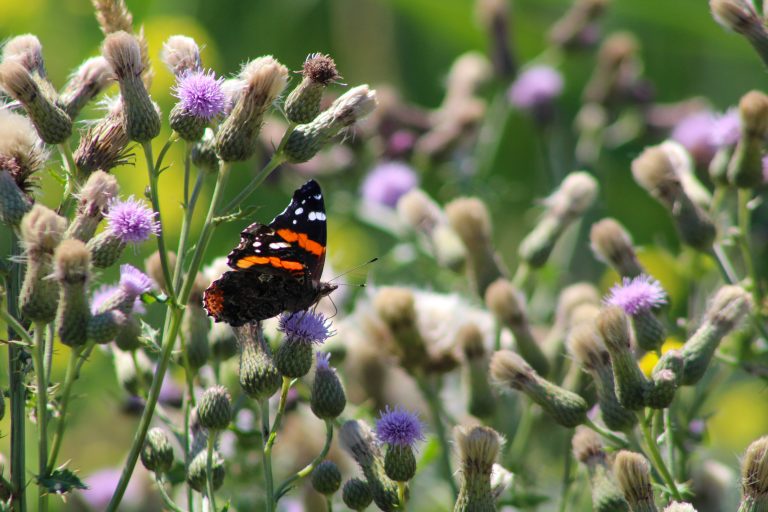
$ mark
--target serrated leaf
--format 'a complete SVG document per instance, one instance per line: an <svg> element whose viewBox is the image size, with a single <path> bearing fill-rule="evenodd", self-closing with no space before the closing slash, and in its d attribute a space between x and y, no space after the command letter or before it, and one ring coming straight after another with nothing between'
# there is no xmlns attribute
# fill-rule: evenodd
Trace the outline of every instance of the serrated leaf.
<svg viewBox="0 0 768 512"><path fill-rule="evenodd" d="M156 352L160 352L160 347L157 341L159 334L159 330L154 328L149 324L142 320L140 320L141 326L141 333L139 339L142 344L146 347Z"/></svg>
<svg viewBox="0 0 768 512"><path fill-rule="evenodd" d="M46 489L49 493L58 494L65 494L77 489L81 490L88 489L88 486L84 484L74 472L68 469L55 469L50 475L43 477L38 476L37 481L39 485Z"/></svg>

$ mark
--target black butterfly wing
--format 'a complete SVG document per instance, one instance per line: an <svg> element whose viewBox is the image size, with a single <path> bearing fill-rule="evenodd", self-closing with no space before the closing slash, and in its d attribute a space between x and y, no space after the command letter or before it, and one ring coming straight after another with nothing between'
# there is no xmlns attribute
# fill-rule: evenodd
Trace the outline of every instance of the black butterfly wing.
<svg viewBox="0 0 768 512"><path fill-rule="evenodd" d="M305 251L296 244L286 241L281 237L269 226L255 222L241 232L240 243L228 254L228 265L234 269L241 270L249 269L262 272L276 274L287 272L297 276L304 276L307 272L306 264L301 259Z"/></svg>

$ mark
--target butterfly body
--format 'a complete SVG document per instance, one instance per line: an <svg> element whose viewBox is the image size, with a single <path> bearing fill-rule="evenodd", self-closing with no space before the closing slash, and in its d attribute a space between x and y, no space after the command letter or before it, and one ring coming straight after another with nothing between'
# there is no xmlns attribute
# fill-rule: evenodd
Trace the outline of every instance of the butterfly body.
<svg viewBox="0 0 768 512"><path fill-rule="evenodd" d="M317 182L311 180L296 191L289 206L268 225L257 223L252 224L242 231L240 243L228 254L228 264L233 270L226 272L209 286L204 295L204 306L208 314L217 321L223 321L233 326L237 326L273 317L285 311L291 312L307 309L338 287L320 280L324 264L327 238L326 217L322 193Z"/></svg>

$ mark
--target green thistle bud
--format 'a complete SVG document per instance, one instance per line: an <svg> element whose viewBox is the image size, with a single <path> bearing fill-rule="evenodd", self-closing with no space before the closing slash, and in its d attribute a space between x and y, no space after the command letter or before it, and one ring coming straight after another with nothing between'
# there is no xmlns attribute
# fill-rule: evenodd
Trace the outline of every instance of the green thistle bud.
<svg viewBox="0 0 768 512"><path fill-rule="evenodd" d="M40 79L45 79L47 75L45 67L41 44L38 38L30 33L25 35L15 36L4 42L2 54L2 60L13 60L18 62L26 69Z"/></svg>
<svg viewBox="0 0 768 512"><path fill-rule="evenodd" d="M491 416L495 412L496 398L491 389L487 374L489 361L484 345L482 333L476 324L468 323L460 328L456 338L456 345L462 348L465 358L464 379L468 389L468 412L477 417L482 418Z"/></svg>
<svg viewBox="0 0 768 512"><path fill-rule="evenodd" d="M0 64L0 87L12 97L21 103L35 127L42 140L50 144L60 144L69 138L72 132L72 121L65 111L60 108L56 103L55 91L42 86L23 65L14 60L7 60Z"/></svg>
<svg viewBox="0 0 768 512"><path fill-rule="evenodd" d="M200 140L193 144L190 157L193 164L200 169L212 173L218 172L220 164L219 158L216 152L215 143L215 136L212 129L206 128Z"/></svg>
<svg viewBox="0 0 768 512"><path fill-rule="evenodd" d="M502 441L498 433L489 427L470 427L456 426L453 432L455 442L458 449L460 461L461 483L460 491L454 507L454 512L492 512L496 510L491 484L491 478L494 464L498 455Z"/></svg>
<svg viewBox="0 0 768 512"><path fill-rule="evenodd" d="M563 181L560 186L546 201L547 210L537 225L525 238L520 244L518 253L522 261L534 268L539 268L546 263L557 241L568 226L583 215L592 205L598 193L598 183L591 175L583 171L571 172Z"/></svg>
<svg viewBox="0 0 768 512"><path fill-rule="evenodd" d="M508 274L495 250L492 240L492 229L490 215L486 205L479 198L471 197L462 197L452 201L445 206L445 212L451 226L463 243L466 250L467 266L469 277L478 294L482 296L486 293L488 286L496 280Z"/></svg>
<svg viewBox="0 0 768 512"><path fill-rule="evenodd" d="M258 136L266 112L285 87L287 83L288 69L270 56L265 56L251 61L244 66L240 73L240 78L243 83L242 90L237 98L230 114L221 125L216 135L216 150L219 157L226 162L247 160L254 154L259 146Z"/></svg>
<svg viewBox="0 0 768 512"><path fill-rule="evenodd" d="M240 374L239 378L241 386L248 396L256 400L264 399L273 395L280 387L282 383L282 377L274 364L260 326L252 324L247 324L234 330L241 346L240 361Z"/></svg>
<svg viewBox="0 0 768 512"><path fill-rule="evenodd" d="M141 334L141 325L139 320L133 315L128 315L118 328L114 339L116 346L122 350L130 352L139 348L142 346L140 338Z"/></svg>
<svg viewBox="0 0 768 512"><path fill-rule="evenodd" d="M768 436L764 436L749 445L742 462L742 479L741 483L742 497L738 512L760 512L768 510Z"/></svg>
<svg viewBox="0 0 768 512"><path fill-rule="evenodd" d="M710 249L716 234L716 229L709 215L691 199L684 189L677 173L666 152L660 146L653 146L645 149L632 163L632 171L635 181L668 210L673 219L679 235L684 243L696 249L705 251Z"/></svg>
<svg viewBox="0 0 768 512"><path fill-rule="evenodd" d="M314 489L318 492L327 496L334 494L341 487L341 474L336 464L329 460L324 460L312 471L311 482Z"/></svg>
<svg viewBox="0 0 768 512"><path fill-rule="evenodd" d="M678 379L676 374L670 370L666 369L654 374L646 396L646 405L651 408L656 409L666 409L673 401L678 384Z"/></svg>
<svg viewBox="0 0 768 512"><path fill-rule="evenodd" d="M14 179L10 172L0 168L0 222L10 226L17 226L23 217L32 207L32 202L28 196L23 192Z"/></svg>
<svg viewBox="0 0 768 512"><path fill-rule="evenodd" d="M740 188L754 188L763 183L763 172L762 157L765 144L765 140L768 135L768 96L759 91L753 90L744 95L740 100L739 107L741 122L741 135L729 164L727 172L728 179L731 184Z"/></svg>
<svg viewBox="0 0 768 512"><path fill-rule="evenodd" d="M143 385L147 385L152 382L153 375L151 362L145 353L141 350L136 350L132 352L128 352L115 348L113 351L113 358L118 382L125 391L132 395L139 395Z"/></svg>
<svg viewBox="0 0 768 512"><path fill-rule="evenodd" d="M369 114L373 111L376 105L376 93L365 84L351 89L334 101L330 108L319 115L310 123L298 125L290 135L284 148L284 153L288 161L295 163L305 162L312 158L326 145L343 130Z"/></svg>
<svg viewBox="0 0 768 512"><path fill-rule="evenodd" d="M345 505L349 508L356 511L361 511L367 508L373 500L371 489L367 482L364 481L357 478L354 478L347 481L343 487L342 494L342 498Z"/></svg>
<svg viewBox="0 0 768 512"><path fill-rule="evenodd" d="M304 63L302 72L303 78L299 85L290 93L285 102L285 113L289 121L297 124L310 122L318 115L323 91L329 83L340 78L335 63L332 58L326 55L315 53L308 56Z"/></svg>
<svg viewBox="0 0 768 512"><path fill-rule="evenodd" d="M742 288L738 286L727 285L720 288L713 297L700 327L683 346L682 353L685 363L683 385L692 385L699 381L706 371L717 348L724 337L737 327L740 321L749 313L753 306L751 296Z"/></svg>
<svg viewBox="0 0 768 512"><path fill-rule="evenodd" d="M500 278L488 286L485 295L485 303L500 323L511 330L515 338L517 352L541 375L546 375L549 371L549 363L541 348L535 339L529 325L524 299L510 281L504 278Z"/></svg>
<svg viewBox="0 0 768 512"><path fill-rule="evenodd" d="M397 482L406 482L410 480L414 477L416 470L416 459L412 448L407 445L388 445L384 460L384 467L386 475L391 479Z"/></svg>
<svg viewBox="0 0 768 512"><path fill-rule="evenodd" d="M120 257L126 245L122 238L118 236L109 230L105 230L89 240L87 246L91 253L92 263L94 267L101 268L107 268L115 264Z"/></svg>
<svg viewBox="0 0 768 512"><path fill-rule="evenodd" d="M200 424L203 428L214 431L218 431L226 429L232 418L231 398L227 389L223 386L216 386L206 390L199 401L198 408L198 416Z"/></svg>
<svg viewBox="0 0 768 512"><path fill-rule="evenodd" d="M623 450L616 455L614 463L614 472L620 488L625 498L633 512L656 512L657 510L654 500L653 490L650 477L650 468L646 459L640 454Z"/></svg>
<svg viewBox="0 0 768 512"><path fill-rule="evenodd" d="M391 332L397 349L401 365L408 371L423 367L428 362L428 355L425 343L418 328L416 314L414 297L412 291L406 288L392 287L380 288L374 299L374 306L378 315Z"/></svg>
<svg viewBox="0 0 768 512"><path fill-rule="evenodd" d="M606 218L592 225L590 237L592 249L598 259L608 264L624 277L636 277L645 272L637 258L630 235L620 223L611 218Z"/></svg>
<svg viewBox="0 0 768 512"><path fill-rule="evenodd" d="M83 62L70 78L61 94L59 102L66 113L74 120L83 108L104 89L108 86L113 79L112 69L104 57L98 56L90 58Z"/></svg>
<svg viewBox="0 0 768 512"><path fill-rule="evenodd" d="M291 378L300 378L306 375L311 368L314 353L312 344L299 342L294 343L286 340L281 343L276 353L274 360L276 368L283 376Z"/></svg>
<svg viewBox="0 0 768 512"><path fill-rule="evenodd" d="M650 384L643 374L633 356L630 347L630 335L628 325L628 320L622 309L616 305L603 309L600 313L597 320L598 329L610 354L614 377L616 395L621 405L630 410L637 410L645 406L645 396Z"/></svg>
<svg viewBox="0 0 768 512"><path fill-rule="evenodd" d="M169 116L169 123L172 129L178 133L183 140L190 141L197 141L201 139L208 124L208 120L184 109L178 102L172 109Z"/></svg>
<svg viewBox="0 0 768 512"><path fill-rule="evenodd" d="M126 320L125 314L118 310L110 310L95 314L90 317L87 328L87 339L98 344L104 344L114 340L117 335L120 328Z"/></svg>
<svg viewBox="0 0 768 512"><path fill-rule="evenodd" d="M147 433L140 456L142 463L147 470L160 474L167 473L172 467L174 460L174 455L172 447L164 431L159 428L152 428Z"/></svg>
<svg viewBox="0 0 768 512"><path fill-rule="evenodd" d="M502 350L495 353L491 359L490 370L492 377L500 384L523 392L533 401L540 405L558 424L569 428L574 427L585 422L588 405L583 398L550 382L538 375L532 367L521 357L516 353L506 350Z"/></svg>
<svg viewBox="0 0 768 512"><path fill-rule="evenodd" d="M20 228L21 236L27 258L27 267L19 298L19 307L23 317L34 322L48 323L54 320L57 310L59 291L58 281L45 278L53 272L52 262L54 250L61 240L66 227L66 220L41 204L36 204L22 219Z"/></svg>
<svg viewBox="0 0 768 512"><path fill-rule="evenodd" d="M83 176L87 176L98 170L106 172L117 166L130 162L130 157L127 148L131 140L126 129L126 117L124 103L120 97L109 102L107 113L104 117L91 126L82 134L77 148L73 154L73 157L79 173Z"/></svg>
<svg viewBox="0 0 768 512"><path fill-rule="evenodd" d="M329 364L329 354L324 354L318 351L315 376L312 387L310 401L310 407L315 416L321 419L328 420L338 417L343 411L346 406L346 396L336 371Z"/></svg>
<svg viewBox="0 0 768 512"><path fill-rule="evenodd" d="M657 316L657 312L653 310L642 310L631 316L631 320L636 339L637 345L645 351L654 351L660 348L666 339L666 329Z"/></svg>
<svg viewBox="0 0 768 512"><path fill-rule="evenodd" d="M204 309L196 304L188 304L186 312L182 320L181 332L185 343L184 347L186 362L190 365L191 369L198 370L205 365L210 356L210 346L208 340L211 322Z"/></svg>
<svg viewBox="0 0 768 512"><path fill-rule="evenodd" d="M630 508L619 489L607 460L607 457L600 438L596 433L584 427L578 427L572 439L573 453L577 460L587 467L591 489L593 510L597 512L628 512Z"/></svg>
<svg viewBox="0 0 768 512"><path fill-rule="evenodd" d="M391 512L397 510L399 506L398 491L397 484L386 475L382 456L373 433L364 422L351 420L344 423L340 430L340 437L342 445L355 460L360 467L368 483L374 501L379 509L386 512Z"/></svg>
<svg viewBox="0 0 768 512"><path fill-rule="evenodd" d="M54 255L54 275L60 286L60 294L56 322L61 342L69 346L80 346L85 344L87 340L87 328L91 315L86 294L86 287L89 276L90 254L84 243L78 240L69 239L60 243Z"/></svg>
<svg viewBox="0 0 768 512"><path fill-rule="evenodd" d="M161 126L161 120L156 106L152 101L142 80L142 74L144 70L140 44L136 37L126 32L118 31L106 36L102 49L103 55L111 66L117 78L124 106L126 132L130 139L139 142L148 142L159 134Z"/></svg>
<svg viewBox="0 0 768 512"><path fill-rule="evenodd" d="M116 178L102 171L96 171L91 174L78 195L77 212L66 232L65 237L88 242L93 236L107 209L109 202L118 195L118 184Z"/></svg>
<svg viewBox="0 0 768 512"><path fill-rule="evenodd" d="M213 358L219 361L225 361L238 354L239 350L237 341L231 327L227 323L215 323L212 325L208 335L208 340Z"/></svg>
<svg viewBox="0 0 768 512"><path fill-rule="evenodd" d="M186 480L189 486L196 491L200 493L206 492L207 480L207 454L205 450L201 450L193 459L187 468ZM212 479L213 489L217 490L222 486L226 473L223 459L219 453L214 451L212 459Z"/></svg>

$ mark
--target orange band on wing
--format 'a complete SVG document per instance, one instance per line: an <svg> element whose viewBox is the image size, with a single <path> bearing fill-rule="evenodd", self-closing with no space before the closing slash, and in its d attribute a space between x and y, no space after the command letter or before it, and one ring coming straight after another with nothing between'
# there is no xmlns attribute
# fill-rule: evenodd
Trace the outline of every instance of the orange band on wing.
<svg viewBox="0 0 768 512"><path fill-rule="evenodd" d="M237 261L236 264L238 268L248 268L257 265L270 265L277 268L284 268L288 270L303 271L304 267L302 263L294 261L284 260L274 257L247 256Z"/></svg>
<svg viewBox="0 0 768 512"><path fill-rule="evenodd" d="M277 231L278 235L288 242L297 242L300 247L317 256L323 255L325 251L325 247L318 243L308 238L306 234L301 233L297 233L289 229L281 229Z"/></svg>

